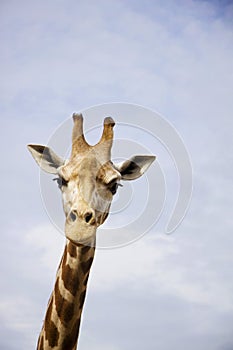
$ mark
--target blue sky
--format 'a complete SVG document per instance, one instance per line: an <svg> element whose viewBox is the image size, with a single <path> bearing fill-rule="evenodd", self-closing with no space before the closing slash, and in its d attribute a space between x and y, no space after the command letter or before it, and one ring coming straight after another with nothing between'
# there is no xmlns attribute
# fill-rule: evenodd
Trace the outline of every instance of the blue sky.
<svg viewBox="0 0 233 350"><path fill-rule="evenodd" d="M0 347L5 350L32 349L35 345L64 244L64 237L58 233L47 217L40 197L39 172L26 149L27 143L46 143L57 127L75 111L83 110L95 104L118 102L134 103L159 112L173 125L182 137L192 159L194 188L192 201L186 217L175 233L166 237L162 225L155 226L142 240L123 248L111 250L98 250L91 276L80 338L80 350L94 349L109 350L153 349L164 350L174 348L232 350L233 299L232 252L233 245L232 232L232 174L233 166L232 147L233 77L232 24L233 8L230 1L97 1L19 1L2 1L0 7L1 59L0 108L2 123L1 147L3 160L1 164L2 186L2 241L0 259L2 281L0 309ZM158 146L153 152L162 160L165 153Z"/></svg>

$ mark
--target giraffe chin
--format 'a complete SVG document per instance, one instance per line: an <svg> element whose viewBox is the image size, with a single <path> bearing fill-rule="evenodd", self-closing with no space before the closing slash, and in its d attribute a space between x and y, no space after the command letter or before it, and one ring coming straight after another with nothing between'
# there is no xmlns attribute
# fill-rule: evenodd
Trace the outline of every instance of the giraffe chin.
<svg viewBox="0 0 233 350"><path fill-rule="evenodd" d="M95 243L95 241L97 226L93 225L89 225L85 223L80 220L80 222L75 222L75 224L70 224L70 222L66 222L65 227L65 232L66 238L76 245L82 245L93 246Z"/></svg>

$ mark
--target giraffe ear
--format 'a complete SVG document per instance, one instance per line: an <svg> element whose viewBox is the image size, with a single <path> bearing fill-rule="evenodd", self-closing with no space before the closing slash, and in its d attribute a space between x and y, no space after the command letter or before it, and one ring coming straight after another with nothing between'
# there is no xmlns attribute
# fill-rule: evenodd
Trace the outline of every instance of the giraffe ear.
<svg viewBox="0 0 233 350"><path fill-rule="evenodd" d="M64 160L58 156L48 147L41 145L31 145L31 144L27 146L28 149L31 153L33 157L42 170L43 170L48 173L56 174L57 172L57 168L63 165L64 164Z"/></svg>
<svg viewBox="0 0 233 350"><path fill-rule="evenodd" d="M128 160L127 160L120 164L116 165L115 166L117 170L121 173L122 179L123 180L133 180L138 178L144 174L145 172L156 158L155 156L137 155L138 156L134 156Z"/></svg>

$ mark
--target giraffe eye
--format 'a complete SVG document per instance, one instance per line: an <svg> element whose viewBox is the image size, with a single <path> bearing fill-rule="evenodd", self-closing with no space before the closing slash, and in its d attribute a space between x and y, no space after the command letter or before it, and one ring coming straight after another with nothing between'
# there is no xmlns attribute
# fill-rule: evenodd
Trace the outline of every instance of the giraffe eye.
<svg viewBox="0 0 233 350"><path fill-rule="evenodd" d="M119 186L123 186L121 184L114 181L115 182L113 182L109 184L109 188L110 192L114 195L116 193Z"/></svg>
<svg viewBox="0 0 233 350"><path fill-rule="evenodd" d="M58 178L54 178L53 181L56 181L58 185L58 186L60 190L63 186L67 186L68 182L68 181L65 180L65 179L61 177L56 177Z"/></svg>

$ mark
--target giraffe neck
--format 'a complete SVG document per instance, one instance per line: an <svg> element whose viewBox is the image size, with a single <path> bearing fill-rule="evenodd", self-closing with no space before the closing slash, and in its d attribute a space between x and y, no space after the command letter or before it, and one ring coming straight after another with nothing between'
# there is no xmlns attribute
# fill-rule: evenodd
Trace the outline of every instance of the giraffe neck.
<svg viewBox="0 0 233 350"><path fill-rule="evenodd" d="M87 246L76 246L68 240L57 272L55 286L48 304L48 306L44 322L38 341L37 350L75 350L77 346L81 316L85 298L88 278L91 266L94 258L95 248Z"/></svg>

